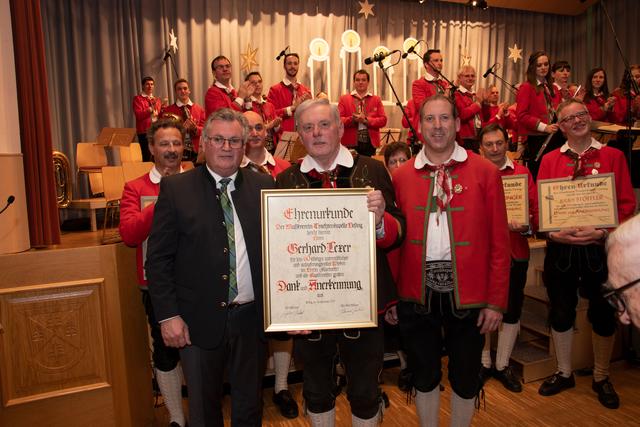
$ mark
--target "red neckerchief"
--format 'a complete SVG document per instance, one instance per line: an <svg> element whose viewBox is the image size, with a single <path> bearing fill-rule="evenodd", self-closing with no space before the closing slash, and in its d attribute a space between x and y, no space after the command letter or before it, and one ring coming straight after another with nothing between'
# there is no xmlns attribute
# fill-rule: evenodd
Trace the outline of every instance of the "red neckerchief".
<svg viewBox="0 0 640 427"><path fill-rule="evenodd" d="M452 159L447 162L439 165L433 165L425 164L425 168L430 171L434 172L435 183L436 187L436 194L437 212L436 221L438 225L441 212L446 209L452 197L452 190L450 184L450 169L458 163L456 160Z"/></svg>
<svg viewBox="0 0 640 427"><path fill-rule="evenodd" d="M335 185L340 168L340 165L337 165L333 170L320 172L315 169L313 169L307 172L309 176L313 178L322 182L322 188L336 188L336 185Z"/></svg>
<svg viewBox="0 0 640 427"><path fill-rule="evenodd" d="M585 171L584 164L596 154L597 150L593 147L589 147L586 151L581 154L578 154L570 149L565 150L566 155L571 158L574 162L574 168L572 178L572 180L585 175Z"/></svg>

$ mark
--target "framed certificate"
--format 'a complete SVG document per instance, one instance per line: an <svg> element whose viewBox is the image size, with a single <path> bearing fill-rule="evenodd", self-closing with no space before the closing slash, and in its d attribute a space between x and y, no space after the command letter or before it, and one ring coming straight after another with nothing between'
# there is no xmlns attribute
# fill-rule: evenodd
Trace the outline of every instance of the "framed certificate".
<svg viewBox="0 0 640 427"><path fill-rule="evenodd" d="M357 328L377 326L375 222L374 214L367 210L366 196L370 189L334 189L262 190L261 204L262 216L263 278L264 300L264 327L267 332L277 331Z"/></svg>
<svg viewBox="0 0 640 427"><path fill-rule="evenodd" d="M502 176L502 181L504 190L508 221L516 221L522 225L529 225L529 208L528 185L528 175L524 174L517 175Z"/></svg>
<svg viewBox="0 0 640 427"><path fill-rule="evenodd" d="M141 207L141 211L147 207L152 204L157 202L158 196L140 196ZM142 265L144 266L146 263L147 249L148 237L142 242ZM143 268L143 277L145 280L147 279L146 274L146 269Z"/></svg>
<svg viewBox="0 0 640 427"><path fill-rule="evenodd" d="M577 178L572 181L571 177L566 178L538 180L539 204L539 231L548 232L570 227L590 226L598 228L610 228L618 225L617 205L614 175L613 173L606 173Z"/></svg>

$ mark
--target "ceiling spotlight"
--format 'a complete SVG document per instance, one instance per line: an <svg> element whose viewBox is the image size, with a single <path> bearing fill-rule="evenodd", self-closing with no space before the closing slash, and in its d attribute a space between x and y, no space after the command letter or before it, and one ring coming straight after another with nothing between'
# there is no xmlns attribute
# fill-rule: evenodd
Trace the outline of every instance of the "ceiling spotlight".
<svg viewBox="0 0 640 427"><path fill-rule="evenodd" d="M419 5L420 4L422 4L426 1L424 0L418 0Z"/></svg>
<svg viewBox="0 0 640 427"><path fill-rule="evenodd" d="M484 10L488 9L488 4L486 0L470 0L468 4L468 5L472 7L476 7L481 9Z"/></svg>

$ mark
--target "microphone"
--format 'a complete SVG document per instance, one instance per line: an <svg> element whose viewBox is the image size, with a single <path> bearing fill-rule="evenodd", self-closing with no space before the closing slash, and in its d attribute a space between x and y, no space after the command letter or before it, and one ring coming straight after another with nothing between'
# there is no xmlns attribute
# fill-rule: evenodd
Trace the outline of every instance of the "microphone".
<svg viewBox="0 0 640 427"><path fill-rule="evenodd" d="M163 58L163 61L165 61L171 56L170 53L171 48L168 48Z"/></svg>
<svg viewBox="0 0 640 427"><path fill-rule="evenodd" d="M10 195L7 200L6 205L0 210L0 214L1 214L15 201L15 197L14 195Z"/></svg>
<svg viewBox="0 0 640 427"><path fill-rule="evenodd" d="M403 53L402 55L402 59L404 59L410 54L414 52L416 47L421 43L421 40L418 40L415 44L408 49L407 52Z"/></svg>
<svg viewBox="0 0 640 427"><path fill-rule="evenodd" d="M276 58L276 61L279 61L281 57L282 57L286 54L286 50L289 49L289 46L288 46L280 52Z"/></svg>
<svg viewBox="0 0 640 427"><path fill-rule="evenodd" d="M499 63L495 63L483 74L483 78L487 78L488 75L494 72L495 69L498 64Z"/></svg>
<svg viewBox="0 0 640 427"><path fill-rule="evenodd" d="M364 61L365 64L368 65L372 64L374 62L380 62L382 61L393 54L397 52L400 52L397 49L392 51L386 52L382 52L375 54L371 57L366 58Z"/></svg>

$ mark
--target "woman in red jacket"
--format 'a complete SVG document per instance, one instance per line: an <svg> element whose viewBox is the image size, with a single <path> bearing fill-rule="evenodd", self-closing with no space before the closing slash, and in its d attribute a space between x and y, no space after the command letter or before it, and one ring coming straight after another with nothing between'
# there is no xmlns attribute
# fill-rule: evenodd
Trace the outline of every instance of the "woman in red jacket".
<svg viewBox="0 0 640 427"><path fill-rule="evenodd" d="M539 163L534 160L537 154L549 134L554 134L558 131L558 127L555 123L555 110L561 100L560 94L554 88L551 76L549 57L544 51L537 51L530 56L526 73L527 81L520 85L517 96L517 107L516 111L518 123L518 135L526 136L526 146L523 156L535 179ZM555 148L555 145L549 144L548 149Z"/></svg>
<svg viewBox="0 0 640 427"><path fill-rule="evenodd" d="M603 121L612 123L615 122L614 111L614 106L616 102L616 98L610 95L608 87L606 72L603 68L598 67L591 70L588 75L584 86L585 90L583 101L586 105L592 119L598 121Z"/></svg>

